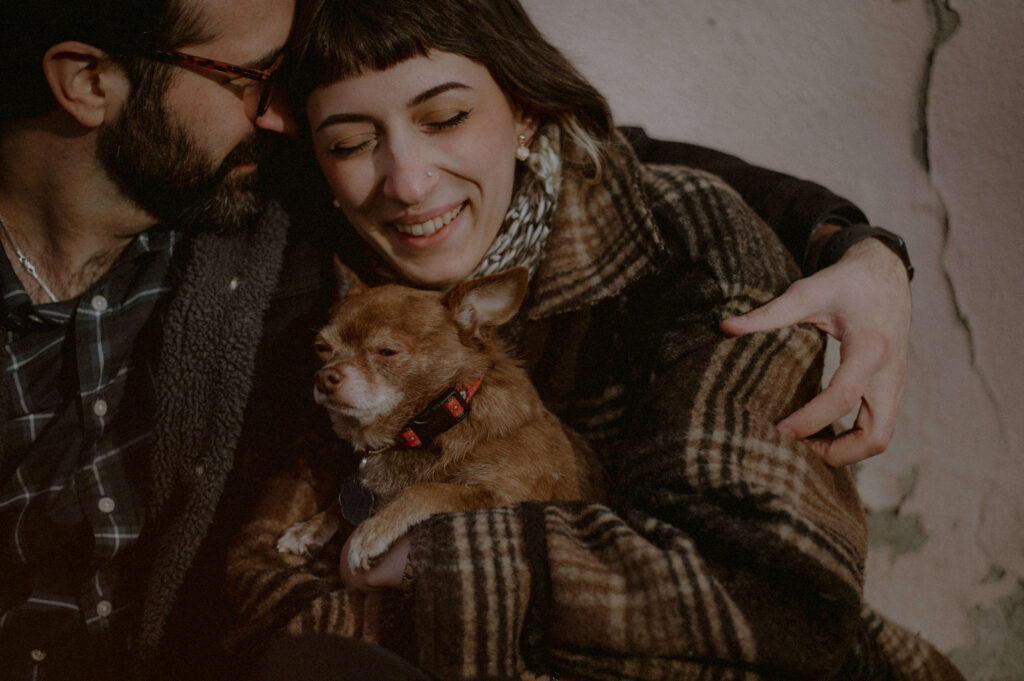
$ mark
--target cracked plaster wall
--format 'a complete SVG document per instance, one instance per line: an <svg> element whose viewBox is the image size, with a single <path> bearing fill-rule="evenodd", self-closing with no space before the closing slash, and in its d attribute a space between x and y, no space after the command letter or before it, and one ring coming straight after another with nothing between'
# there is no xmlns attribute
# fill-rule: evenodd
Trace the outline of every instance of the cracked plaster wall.
<svg viewBox="0 0 1024 681"><path fill-rule="evenodd" d="M870 517L871 537L866 592L873 605L950 652L971 681L1024 679L1024 452L1024 363L1019 358L1024 342L1024 224L1024 6L1013 0L523 0L539 26L609 98L620 123L641 124L654 135L706 144L826 185L857 202L878 223L898 230L908 241L916 267L909 381L890 451L859 466L858 481Z"/></svg>

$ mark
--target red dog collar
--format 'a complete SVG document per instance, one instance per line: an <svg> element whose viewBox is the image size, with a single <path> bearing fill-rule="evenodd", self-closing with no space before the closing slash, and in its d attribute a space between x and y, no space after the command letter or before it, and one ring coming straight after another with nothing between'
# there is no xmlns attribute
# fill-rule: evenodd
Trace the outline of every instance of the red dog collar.
<svg viewBox="0 0 1024 681"><path fill-rule="evenodd" d="M469 402L480 387L486 371L484 369L476 379L456 386L439 397L407 423L396 439L396 444L412 448L424 448L429 446L434 439L465 418L470 410Z"/></svg>
<svg viewBox="0 0 1024 681"><path fill-rule="evenodd" d="M434 438L464 419L470 410L469 403L481 385L486 369L475 380L461 384L443 394L432 402L406 425L395 440L396 445L412 448L424 448L430 445ZM357 472L345 480L339 491L338 499L344 519L352 525L358 525L371 515L375 497ZM385 451L387 447L367 453L376 454ZM360 465L360 471L368 459L364 457Z"/></svg>

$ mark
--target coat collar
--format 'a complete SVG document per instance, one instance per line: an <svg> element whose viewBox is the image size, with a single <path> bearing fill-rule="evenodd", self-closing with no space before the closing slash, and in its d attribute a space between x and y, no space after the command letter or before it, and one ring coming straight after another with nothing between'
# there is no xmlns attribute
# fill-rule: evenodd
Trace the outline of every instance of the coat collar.
<svg viewBox="0 0 1024 681"><path fill-rule="evenodd" d="M542 260L534 277L533 294L527 310L529 319L537 319L594 304L619 292L630 282L657 269L669 256L668 247L657 228L642 187L641 166L628 143L618 133L606 157L600 180L595 183L573 170L581 164L566 162L561 192Z"/></svg>

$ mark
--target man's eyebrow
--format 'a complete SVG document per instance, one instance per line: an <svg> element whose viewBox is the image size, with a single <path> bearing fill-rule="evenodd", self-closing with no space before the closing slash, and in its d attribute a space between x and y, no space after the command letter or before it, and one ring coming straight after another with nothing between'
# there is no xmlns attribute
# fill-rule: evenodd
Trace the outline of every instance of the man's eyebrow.
<svg viewBox="0 0 1024 681"><path fill-rule="evenodd" d="M407 105L410 108L418 105L436 96L453 89L471 89L468 85L458 82L450 81L429 89L413 98Z"/></svg>
<svg viewBox="0 0 1024 681"><path fill-rule="evenodd" d="M278 56L286 48L282 47L273 50L258 58L247 63L238 65L243 67L258 70L264 70L270 66Z"/></svg>

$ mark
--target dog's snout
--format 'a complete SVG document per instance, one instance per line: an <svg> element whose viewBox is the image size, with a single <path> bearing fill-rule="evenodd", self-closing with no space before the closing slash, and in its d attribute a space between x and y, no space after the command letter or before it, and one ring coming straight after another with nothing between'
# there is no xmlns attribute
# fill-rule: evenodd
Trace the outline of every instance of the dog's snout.
<svg viewBox="0 0 1024 681"><path fill-rule="evenodd" d="M343 374L334 367L324 367L317 372L317 380L320 385L321 390L325 392L329 392L337 388L344 380Z"/></svg>

